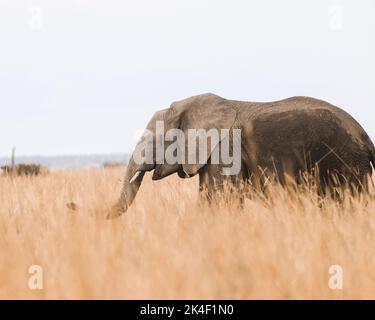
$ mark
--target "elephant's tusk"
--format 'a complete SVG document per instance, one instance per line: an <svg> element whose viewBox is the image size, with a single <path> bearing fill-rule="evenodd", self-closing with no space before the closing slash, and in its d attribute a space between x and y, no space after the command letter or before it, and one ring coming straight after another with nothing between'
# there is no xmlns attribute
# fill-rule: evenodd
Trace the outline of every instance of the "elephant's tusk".
<svg viewBox="0 0 375 320"><path fill-rule="evenodd" d="M189 178L190 176L183 168L183 171L185 175L186 178Z"/></svg>
<svg viewBox="0 0 375 320"><path fill-rule="evenodd" d="M131 177L130 184L131 184L137 179L141 172L139 171L137 171L132 178Z"/></svg>

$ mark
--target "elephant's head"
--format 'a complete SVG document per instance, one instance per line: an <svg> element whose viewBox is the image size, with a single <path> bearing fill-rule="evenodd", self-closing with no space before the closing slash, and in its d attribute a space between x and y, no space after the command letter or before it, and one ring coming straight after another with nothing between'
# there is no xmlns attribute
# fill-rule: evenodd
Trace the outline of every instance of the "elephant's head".
<svg viewBox="0 0 375 320"><path fill-rule="evenodd" d="M144 135L137 145L128 165L124 183L120 198L111 215L116 217L126 211L133 201L141 185L145 172L154 170L152 180L159 180L172 174L177 173L182 178L193 177L206 164L216 146L211 144L207 144L207 151L205 155L197 161L188 161L189 154L188 149L189 143L185 140L183 144L177 144L175 151L183 145L185 152L181 152L184 161L172 163L167 158L168 151L178 139L173 140L173 137L168 137L168 132L175 130L183 134L181 139L188 139L188 129L203 130L217 129L217 131L232 128L236 118L236 109L227 105L226 100L213 94L205 94L172 103L170 108L156 112L148 124L146 130L149 136ZM167 135L164 137L158 137L160 124L164 127L162 133ZM144 151L145 147L153 143L147 157ZM198 141L194 144L197 149L201 146ZM196 155L198 155L200 150L196 150ZM159 141L163 141L162 145Z"/></svg>

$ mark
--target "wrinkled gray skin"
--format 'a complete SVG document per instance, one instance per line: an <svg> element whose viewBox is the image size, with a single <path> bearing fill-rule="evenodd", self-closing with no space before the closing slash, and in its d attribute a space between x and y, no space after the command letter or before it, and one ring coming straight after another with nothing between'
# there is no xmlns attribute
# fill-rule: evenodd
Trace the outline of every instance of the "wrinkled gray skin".
<svg viewBox="0 0 375 320"><path fill-rule="evenodd" d="M228 100L213 94L203 94L170 104L170 108L156 112L146 128L155 133L155 121L165 120L165 131L175 127L184 131L188 129L223 129L238 128L242 130L242 162L241 171L237 176L226 177L221 174L221 165L211 165L209 157L206 165L179 165L171 166L167 164L138 165L131 159L128 166L120 199L110 215L115 217L126 211L133 201L139 189L146 171L154 170L152 178L158 180L176 172L182 179L199 174L199 189L205 191L209 198L215 191L220 190L223 181L228 180L235 184L240 181L251 182L252 186L262 185L267 176L274 175L283 186L286 176L293 177L298 183L302 172L315 173L320 183L320 190L325 190L329 187L347 184L359 191L367 191L368 177L372 172L371 161L374 165L375 155L374 146L363 128L345 111L324 101L306 97L294 97L279 101L263 103ZM141 172L134 181L130 183L136 172ZM337 177L332 179L333 174Z"/></svg>

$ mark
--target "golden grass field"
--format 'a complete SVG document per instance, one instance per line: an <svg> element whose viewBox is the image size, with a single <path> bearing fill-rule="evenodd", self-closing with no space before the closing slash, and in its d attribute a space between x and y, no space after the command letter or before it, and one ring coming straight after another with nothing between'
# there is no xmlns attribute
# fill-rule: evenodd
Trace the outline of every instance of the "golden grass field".
<svg viewBox="0 0 375 320"><path fill-rule="evenodd" d="M198 187L196 178L185 180L174 177L154 182L147 176L131 209L119 219L108 221L102 217L115 202L120 192L124 168L70 171L57 171L39 177L0 177L0 298L43 299L218 299L299 299L304 298L321 299L375 298L375 202L366 197L359 199L347 199L342 205L327 199L321 209L317 204L317 198L313 193L293 194L275 186L271 191L271 197L266 200L259 196L245 202L243 211L223 205L206 208L197 206ZM344 285L342 290L331 290L328 285L330 265L341 265L344 272ZM31 265L40 265L43 269L43 290L30 290L28 286L29 275L28 270ZM82 207L78 212L69 211L65 204L70 201L78 203Z"/></svg>

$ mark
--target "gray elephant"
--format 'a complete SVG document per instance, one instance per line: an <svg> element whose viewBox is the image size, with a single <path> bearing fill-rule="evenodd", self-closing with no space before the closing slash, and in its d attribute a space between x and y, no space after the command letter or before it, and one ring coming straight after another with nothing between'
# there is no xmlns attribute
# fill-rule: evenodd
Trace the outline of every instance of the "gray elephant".
<svg viewBox="0 0 375 320"><path fill-rule="evenodd" d="M345 111L324 101L308 97L294 97L279 101L263 103L228 100L210 93L196 96L177 102L173 102L169 108L156 112L146 128L153 134L154 143L151 161L140 163L135 161L135 154L131 158L128 165L124 183L120 198L111 215L119 215L127 210L133 201L141 185L145 172L154 170L152 180L158 180L176 173L182 178L188 178L199 174L199 189L210 197L222 188L223 182L228 181L234 185L246 183L255 187L263 188L266 180L272 175L284 186L290 176L298 185L303 179L304 172L318 177L319 190L323 194L328 189L346 186L359 192L368 190L368 179L372 172L371 162L374 166L375 156L374 145L362 127ZM240 130L240 170L233 175L223 175L222 168L227 166L220 162L212 162L212 152L222 144L223 140L216 141L214 145L211 144L203 161L197 163L185 161L171 164L163 161L156 161L156 123L163 120L165 130L174 128L182 131L186 138L188 129ZM236 152L233 141L230 145L231 152ZM166 149L173 142L166 142L162 148ZM184 161L190 154L184 154Z"/></svg>

